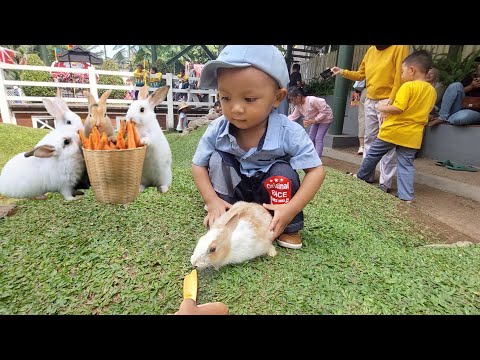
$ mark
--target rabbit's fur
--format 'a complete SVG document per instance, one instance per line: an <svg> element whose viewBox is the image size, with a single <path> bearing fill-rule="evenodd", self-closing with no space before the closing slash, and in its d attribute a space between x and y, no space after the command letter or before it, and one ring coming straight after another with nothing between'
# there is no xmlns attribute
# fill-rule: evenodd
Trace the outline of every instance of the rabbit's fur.
<svg viewBox="0 0 480 360"><path fill-rule="evenodd" d="M85 93L87 96L89 104L89 113L85 121L84 128L85 128L84 135L88 138L91 133L94 126L96 126L102 136L103 132L105 132L107 136L112 142L116 143L117 139L118 138L114 135L114 131L111 120L107 115L107 110L106 101L110 94L111 94L112 90L108 90L102 94L98 102L98 103L90 92L86 91Z"/></svg>
<svg viewBox="0 0 480 360"><path fill-rule="evenodd" d="M261 205L254 203L239 201L234 204L228 211L215 221L207 233L200 238L191 257L191 261L192 265L200 269L212 266L217 269L227 264L238 263L263 255L275 256L277 253L272 241L274 232L268 230L272 217L268 210Z"/></svg>
<svg viewBox="0 0 480 360"><path fill-rule="evenodd" d="M80 116L70 110L64 99L56 97L52 99L46 98L42 99L44 105L49 114L55 118L56 124L57 129L65 126L70 127L75 131L81 130L82 131L84 130L84 126L80 117Z"/></svg>
<svg viewBox="0 0 480 360"><path fill-rule="evenodd" d="M75 186L78 182L85 168L85 162L81 152L79 135L71 129L61 128L50 131L32 150L23 153L17 154L6 163L0 175L0 193L6 196L14 198L23 198L42 197L45 192L60 192L66 200L78 199L72 195Z"/></svg>
<svg viewBox="0 0 480 360"><path fill-rule="evenodd" d="M171 171L172 159L171 150L168 142L157 120L154 110L155 106L161 103L167 95L170 86L165 86L158 89L148 97L148 86L144 86L139 92L138 99L131 104L126 115L126 119L131 121L135 124L141 143L147 145L147 149L144 162L140 188L142 192L146 187L153 186L157 187L158 191L163 193L167 191L172 181L172 169Z"/></svg>

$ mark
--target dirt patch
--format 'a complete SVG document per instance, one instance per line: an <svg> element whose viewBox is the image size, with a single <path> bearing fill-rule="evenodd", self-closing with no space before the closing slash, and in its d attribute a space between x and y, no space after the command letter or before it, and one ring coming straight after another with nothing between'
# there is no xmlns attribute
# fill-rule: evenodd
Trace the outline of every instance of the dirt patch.
<svg viewBox="0 0 480 360"><path fill-rule="evenodd" d="M467 241L480 243L480 228L475 224L478 224L478 214L480 214L480 203L473 200L468 199L421 184L415 184L415 197L414 201L411 205L403 204L399 205L401 210L408 218L421 223L432 232L438 236L439 242L446 243L452 243L460 241ZM358 165L347 162L326 157L322 157L323 164L343 172L351 172L356 173L359 167ZM391 194L395 195L395 186ZM378 171L376 178L378 180Z"/></svg>

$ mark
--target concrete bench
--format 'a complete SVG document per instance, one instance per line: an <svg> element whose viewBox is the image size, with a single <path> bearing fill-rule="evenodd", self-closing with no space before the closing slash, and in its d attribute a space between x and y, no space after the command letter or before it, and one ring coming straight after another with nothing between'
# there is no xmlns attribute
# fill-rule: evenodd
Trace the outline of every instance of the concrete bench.
<svg viewBox="0 0 480 360"><path fill-rule="evenodd" d="M427 126L420 154L423 157L439 160L449 160L467 165L480 166L480 125L457 126L448 124L441 124L434 127Z"/></svg>

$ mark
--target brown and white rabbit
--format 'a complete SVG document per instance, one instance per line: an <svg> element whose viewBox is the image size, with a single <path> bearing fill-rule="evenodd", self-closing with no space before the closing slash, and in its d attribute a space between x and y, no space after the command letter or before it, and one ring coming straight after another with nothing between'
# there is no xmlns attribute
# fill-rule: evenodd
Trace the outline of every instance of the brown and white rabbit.
<svg viewBox="0 0 480 360"><path fill-rule="evenodd" d="M191 261L192 265L200 269L212 266L217 269L224 265L242 262L263 255L275 256L277 252L272 242L274 232L268 230L272 217L268 210L267 211L261 204L238 201L228 211L215 221L207 233L200 238L191 257Z"/></svg>
<svg viewBox="0 0 480 360"><path fill-rule="evenodd" d="M138 100L132 102L126 115L126 119L131 121L135 124L141 143L147 145L147 149L142 172L140 191L150 186L154 186L162 193L167 192L172 180L172 169L171 171L172 159L171 150L168 142L159 124L154 111L155 106L161 103L165 98L169 90L169 86L160 87L148 97L148 86L146 85L139 90Z"/></svg>
<svg viewBox="0 0 480 360"><path fill-rule="evenodd" d="M97 104L95 99L91 93L87 91L85 93L87 96L89 104L89 113L85 121L84 128L84 133L87 138L90 134L92 132L93 126L98 126L97 127L101 135L104 131L107 136L112 142L116 143L117 138L114 134L114 130L110 119L107 115L107 110L106 101L110 94L111 94L112 90L108 90L102 94Z"/></svg>

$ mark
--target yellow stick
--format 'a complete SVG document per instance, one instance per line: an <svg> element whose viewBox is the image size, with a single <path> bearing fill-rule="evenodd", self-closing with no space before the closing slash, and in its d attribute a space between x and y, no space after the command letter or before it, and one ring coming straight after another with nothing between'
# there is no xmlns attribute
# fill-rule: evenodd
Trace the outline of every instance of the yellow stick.
<svg viewBox="0 0 480 360"><path fill-rule="evenodd" d="M198 285L197 270L195 269L190 272L191 273L186 276L185 275L184 282L183 295L184 299L188 299L188 298L192 299L196 302Z"/></svg>

